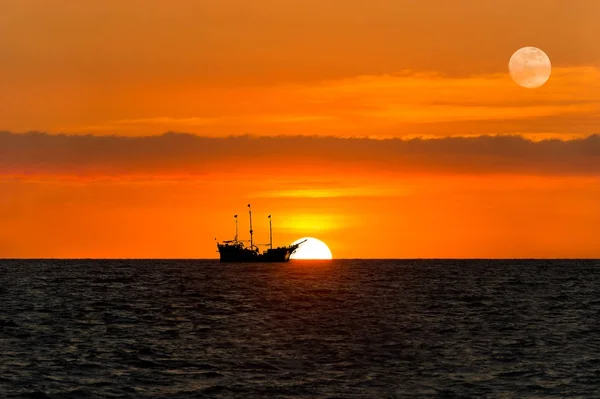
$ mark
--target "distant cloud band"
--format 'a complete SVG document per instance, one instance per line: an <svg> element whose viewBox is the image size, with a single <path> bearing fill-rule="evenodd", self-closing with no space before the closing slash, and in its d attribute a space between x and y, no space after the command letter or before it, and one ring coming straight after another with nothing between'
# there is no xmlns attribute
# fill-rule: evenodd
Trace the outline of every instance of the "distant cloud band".
<svg viewBox="0 0 600 399"><path fill-rule="evenodd" d="M181 133L168 133L158 136L137 137L62 135L39 133L16 134L9 132L0 132L0 177L50 176L126 176L135 175L158 176L180 176L210 173L215 171L256 170L268 168L274 171L281 167L308 166L319 168L325 173L343 171L345 166L372 171L378 170L400 174L433 173L567 175L600 176L600 136L594 135L582 139L530 141L519 136L501 136L453 137L437 139L393 139L343 138L308 136L251 137L237 136L224 138L204 137Z"/></svg>

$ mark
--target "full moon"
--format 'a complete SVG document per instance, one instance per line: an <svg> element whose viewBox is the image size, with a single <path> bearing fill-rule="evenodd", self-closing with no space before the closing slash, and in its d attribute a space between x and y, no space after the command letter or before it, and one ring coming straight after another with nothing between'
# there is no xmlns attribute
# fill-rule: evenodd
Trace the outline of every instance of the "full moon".
<svg viewBox="0 0 600 399"><path fill-rule="evenodd" d="M551 65L549 57L541 49L534 47L523 47L515 52L510 59L508 66L510 74L514 82L523 87L528 88L537 88L542 86L549 79L551 72Z"/></svg>
<svg viewBox="0 0 600 399"><path fill-rule="evenodd" d="M320 240L310 237L305 237L294 241L293 245L305 240L306 240L290 257L290 259L332 259L332 254L330 250L326 244Z"/></svg>

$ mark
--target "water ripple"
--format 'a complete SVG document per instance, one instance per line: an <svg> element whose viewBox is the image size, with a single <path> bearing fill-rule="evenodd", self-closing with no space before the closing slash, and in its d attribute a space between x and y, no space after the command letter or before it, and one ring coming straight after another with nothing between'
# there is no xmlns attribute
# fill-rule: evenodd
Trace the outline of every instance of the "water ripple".
<svg viewBox="0 0 600 399"><path fill-rule="evenodd" d="M212 261L0 260L0 394L10 398L205 398L270 397L286 398L511 397L600 397L600 340L598 318L600 311L600 261L366 261L354 260L317 263L296 261L281 265L222 265Z"/></svg>

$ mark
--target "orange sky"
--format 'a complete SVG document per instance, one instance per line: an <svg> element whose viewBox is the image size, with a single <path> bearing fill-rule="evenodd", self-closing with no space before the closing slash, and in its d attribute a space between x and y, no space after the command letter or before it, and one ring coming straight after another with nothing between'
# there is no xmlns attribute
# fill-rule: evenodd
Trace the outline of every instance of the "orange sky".
<svg viewBox="0 0 600 399"><path fill-rule="evenodd" d="M244 214L248 201L255 207L257 239L267 241L267 214L273 214L276 245L304 236L314 236L328 243L335 257L600 257L600 247L593 231L600 221L600 143L598 137L586 138L600 132L600 1L510 0L502 2L422 0L318 1L314 0L86 1L3 0L0 16L0 126L0 205L0 257L216 257L214 238L227 239L233 234L233 213ZM538 46L550 56L553 68L550 80L539 89L522 89L511 80L506 66L512 53L522 46ZM479 136L519 135L524 138Z"/></svg>

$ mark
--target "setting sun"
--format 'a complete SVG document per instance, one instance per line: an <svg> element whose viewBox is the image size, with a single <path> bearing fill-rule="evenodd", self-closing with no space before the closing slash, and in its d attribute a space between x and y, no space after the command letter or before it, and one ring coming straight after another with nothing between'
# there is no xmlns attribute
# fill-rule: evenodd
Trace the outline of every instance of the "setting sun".
<svg viewBox="0 0 600 399"><path fill-rule="evenodd" d="M295 241L292 245L306 240L298 249L295 253L291 255L290 259L310 259L317 260L328 259L332 259L332 254L330 250L326 244L320 240L310 237L305 237Z"/></svg>

